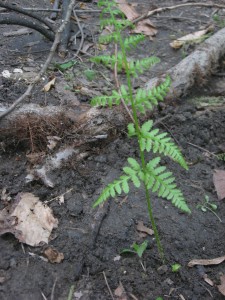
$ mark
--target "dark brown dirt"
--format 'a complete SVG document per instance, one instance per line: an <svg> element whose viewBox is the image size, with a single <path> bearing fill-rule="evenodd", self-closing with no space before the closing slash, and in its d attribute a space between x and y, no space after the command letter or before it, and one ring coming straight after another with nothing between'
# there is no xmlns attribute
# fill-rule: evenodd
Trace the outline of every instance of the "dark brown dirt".
<svg viewBox="0 0 225 300"><path fill-rule="evenodd" d="M209 84L202 87L196 87L190 92L191 97L164 104L154 114L154 119L166 117L158 126L161 130L169 132L181 148L189 165L189 171L185 171L167 159L162 159L162 163L170 168L176 176L178 185L183 192L192 211L191 216L181 213L168 202L151 195L154 213L166 257L166 263L162 266L153 236L141 237L136 228L138 221L143 221L146 226L150 227L145 199L143 190L132 189L127 198L123 195L107 202L103 208L93 209L92 205L103 187L121 174L121 170L129 156L138 158L136 141L128 138L123 130L117 130L113 140L108 142L90 143L88 149L88 157L80 161L73 159L54 172L53 177L56 186L52 189L39 182L25 183L28 165L27 155L31 150L28 143L13 141L5 148L2 141L0 145L0 189L6 188L13 200L19 192L31 192L44 201L52 199L71 189L65 196L65 203L60 205L58 201L53 201L49 204L59 221L59 226L54 232L49 244L64 254L65 259L59 264L52 264L41 259L43 251L46 246L34 247L23 245L11 234L0 235L0 280L0 299L11 300L68 299L70 289L74 286L73 300L106 300L111 299L104 274L113 293L121 282L127 294L127 299L154 300L161 296L164 299L189 299L193 300L224 299L217 289L221 274L224 274L224 263L212 266L188 268L187 263L193 258L216 258L224 255L224 223L225 207L223 201L218 202L212 178L214 169L224 169L224 162L211 155L221 153L225 143L225 107L213 105L200 108L199 102L208 102L212 100L208 95L218 96L218 77L208 78ZM190 32L199 30L201 26L211 22L214 9L185 7L153 17L152 20L159 30L154 41L146 41L144 47L138 48L137 52L143 56L155 54L163 61L152 70L151 77L158 75L173 66L197 46L191 45L184 50L174 51L168 46L172 35L180 36ZM0 70L31 66L38 69L46 56L46 52L35 52L50 48L51 44L36 33L31 35L12 38L0 36ZM11 103L25 91L26 82L7 80L1 77L0 92L0 105ZM74 105L54 89L46 97L41 90L43 83L36 87L30 102L45 105ZM89 84L88 88L102 90L105 84L102 77L97 84L84 81L83 71L89 66L78 64L74 70L74 75L66 82L76 87L79 81L82 85ZM130 247L134 242L141 243L148 239L148 247L140 262L137 256L122 256L119 260L115 260L122 249ZM222 222L210 211L203 212L195 207L202 202L207 194L212 203L218 204L217 213ZM150 9L155 3L158 7L177 4L182 1L152 1L152 5L140 0L140 12ZM79 94L78 88L74 88L78 102L89 101L90 97ZM28 50L23 47L26 43L39 40L39 44ZM170 270L173 263L179 263L182 267L176 274ZM150 75L146 74L137 80L136 85L143 84ZM214 282L213 288L203 280L204 273ZM63 75L53 70L48 75L55 74L58 81L63 80ZM1 33L17 27L1 26ZM109 71L101 70L109 78L113 78ZM26 6L31 6L30 1L21 1ZM64 137L62 144L70 141L68 137ZM181 17L189 19L172 19L171 16ZM92 20L83 21L89 23L97 21L96 17ZM220 89L220 96L224 97L224 90ZM219 73L224 72L222 62ZM188 143L191 143L208 151L197 148ZM38 6L42 6L45 1L39 1ZM87 40L92 38L87 35Z"/></svg>

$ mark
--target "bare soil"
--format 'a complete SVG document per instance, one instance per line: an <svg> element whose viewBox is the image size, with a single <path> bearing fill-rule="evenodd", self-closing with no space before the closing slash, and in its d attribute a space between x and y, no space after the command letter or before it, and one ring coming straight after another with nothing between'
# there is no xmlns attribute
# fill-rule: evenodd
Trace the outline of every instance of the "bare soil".
<svg viewBox="0 0 225 300"><path fill-rule="evenodd" d="M224 152L225 146L225 108L224 104L225 90L221 77L214 75L193 88L186 97L162 104L152 117L156 120L163 118L157 126L164 131L169 132L181 148L189 166L189 171L185 171L167 159L163 159L163 163L173 171L192 211L191 215L182 214L168 202L151 195L154 213L167 261L163 266L158 254L154 236L143 237L137 230L137 222L142 221L151 229L143 190L132 189L128 196L123 195L114 200L110 200L101 208L93 209L92 205L103 187L119 176L128 156L138 157L137 145L135 141L127 137L125 128L113 128L111 137L105 141L94 141L86 143L84 151L88 153L81 161L74 156L51 175L55 184L54 188L47 187L40 181L26 183L26 178L30 164L27 154L44 152L45 157L52 153L46 146L45 142L36 144L32 149L31 139L18 136L0 142L0 189L6 188L13 200L19 192L31 192L43 201L47 201L65 193L65 202L61 205L56 199L48 204L60 223L53 233L49 244L64 254L64 260L58 264L52 264L41 259L45 246L33 247L21 243L11 234L0 235L0 279L0 299L11 300L67 299L70 290L74 285L74 293L71 299L92 300L105 300L112 299L107 286L107 282L113 294L121 282L126 292L126 298L120 298L114 294L114 299L127 299L154 300L160 296L164 299L189 299L193 300L224 299L217 287L220 283L220 277L224 272L224 264L202 267L189 268L187 264L191 259L198 258L210 259L224 255L224 223L225 207L223 201L218 201L212 179L214 169L224 169L224 162L216 158L216 154ZM149 78L159 75L176 64L195 49L198 45L188 45L184 48L176 51L169 46L172 35L177 37L199 30L204 25L213 22L212 15L215 9L209 8L185 7L150 18L159 31L153 41L148 40L132 54L143 56L155 54L163 61L146 74L139 77L135 83L137 87L144 84ZM49 105L71 107L78 111L89 104L91 94L80 94L78 85L96 91L108 90L113 82L113 74L108 70L97 68L110 82L106 83L99 72L96 80L88 81L84 75L86 69L96 68L88 62L87 56L81 56L82 62L78 60L71 73L69 70L66 77L52 66L44 81L38 85L29 101L44 107ZM2 25L0 37L0 71L26 67L35 72L45 60L51 44L38 33L13 37L4 37L1 33L20 27ZM25 91L28 81L7 79L0 77L0 106L11 103ZM122 249L130 247L134 242L141 243L148 239L148 247L141 260L137 256L125 255L116 260ZM86 32L85 40L93 43L92 34L97 39L98 33L98 19L96 13L91 18L83 19ZM173 5L189 1L166 1L139 2L138 11L143 12L154 7ZM61 147L70 144L77 138L72 125L67 124L65 131L61 132ZM213 203L218 205L217 213L222 222L210 211L203 212L196 206L204 201L206 194ZM42 91L43 86L54 74L57 86L48 93ZM178 262L182 268L176 273L172 273L171 266ZM224 58L215 73L224 73ZM211 287L203 278L206 274L215 283ZM61 82L71 90L56 89ZM47 6L46 1L38 1L38 7ZM40 41L37 45L26 47L26 43ZM20 1L25 6L30 6L32 1ZM96 3L87 3L90 8L96 8ZM219 30L219 24L215 23L215 30ZM94 55L94 49L89 49L90 53ZM55 61L61 61L56 54ZM70 50L68 57L73 56ZM2 200L0 208L4 207ZM216 100L220 100L219 107Z"/></svg>

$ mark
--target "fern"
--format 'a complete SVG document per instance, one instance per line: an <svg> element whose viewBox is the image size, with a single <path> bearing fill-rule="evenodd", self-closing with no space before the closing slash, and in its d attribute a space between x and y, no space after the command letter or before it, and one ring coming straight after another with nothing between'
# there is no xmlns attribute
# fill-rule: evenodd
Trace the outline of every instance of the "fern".
<svg viewBox="0 0 225 300"><path fill-rule="evenodd" d="M104 0L98 1L99 7L104 7L101 16L101 26L104 27L110 25L114 25L114 31L108 35L101 37L101 42L107 43L109 42L118 43L120 47L120 51L116 55L103 55L92 58L92 62L99 63L113 69L117 64L117 72L125 71L128 86L122 85L119 91L113 90L111 95L96 97L90 101L92 105L106 106L119 105L124 98L125 103L131 106L132 111L133 123L128 125L128 133L129 137L136 137L138 141L139 147L140 164L133 158L128 158L128 166L123 168L123 174L117 179L110 183L105 187L97 200L94 204L94 207L104 202L110 197L115 197L122 193L129 193L131 182L137 189L143 184L145 191L149 217L153 228L159 252L162 259L164 262L164 254L155 222L149 192L157 193L158 196L170 201L176 207L185 212L190 213L190 210L186 202L182 193L177 186L173 174L167 170L165 166L160 166L160 157L156 157L147 163L145 156L146 152L151 152L155 154L168 156L187 170L188 167L180 150L167 133L160 133L158 128L153 128L153 121L150 120L141 125L138 119L138 113L146 113L146 109L151 110L158 105L159 101L163 101L170 88L171 81L168 77L160 84L152 89L147 90L141 89L134 91L131 78L136 76L160 61L157 57L150 57L138 60L130 59L128 60L126 52L143 40L144 36L140 35L123 38L122 31L127 25L131 26L131 22L124 19L115 19L124 15L119 13L117 5L114 1ZM103 14L108 13L107 18L103 19Z"/></svg>

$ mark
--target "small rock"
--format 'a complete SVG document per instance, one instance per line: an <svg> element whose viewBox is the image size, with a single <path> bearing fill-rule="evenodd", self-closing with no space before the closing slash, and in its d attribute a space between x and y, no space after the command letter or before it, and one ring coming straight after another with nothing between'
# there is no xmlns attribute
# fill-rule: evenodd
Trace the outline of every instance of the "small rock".
<svg viewBox="0 0 225 300"><path fill-rule="evenodd" d="M168 270L168 269L167 265L164 265L160 266L157 270L158 274L161 275L165 274Z"/></svg>

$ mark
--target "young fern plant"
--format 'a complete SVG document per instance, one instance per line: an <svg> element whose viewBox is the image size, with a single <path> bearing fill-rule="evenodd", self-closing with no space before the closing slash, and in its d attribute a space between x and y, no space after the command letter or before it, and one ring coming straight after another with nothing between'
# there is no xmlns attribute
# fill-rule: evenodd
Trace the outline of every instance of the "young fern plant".
<svg viewBox="0 0 225 300"><path fill-rule="evenodd" d="M165 260L164 253L153 214L151 201L149 192L155 193L160 197L169 200L172 204L183 212L190 213L190 210L186 202L182 193L177 186L175 182L175 178L171 172L167 170L165 166L160 165L161 156L168 156L187 171L188 167L180 150L167 133L160 133L159 129L153 128L153 120L146 121L144 124L140 124L138 113L144 113L148 110L152 110L158 103L164 99L169 89L171 81L168 76L162 84L150 90L140 89L134 91L132 87L132 78L148 69L153 65L159 62L158 57L151 57L138 60L128 60L127 53L131 48L135 46L144 39L144 35L130 36L123 39L122 30L128 25L132 25L128 20L116 20L124 16L118 9L114 1L103 0L98 2L98 6L103 8L101 16L101 23L103 27L110 25L114 25L114 31L108 35L101 38L104 42L112 42L119 45L121 51L116 55L103 55L92 58L92 62L100 63L113 69L117 63L117 71L125 71L127 83L127 86L122 85L119 91L113 90L111 95L104 95L93 98L91 102L92 106L108 106L119 105L123 100L126 105L131 106L133 119L134 122L128 125L128 133L129 137L134 137L138 140L139 148L139 160L131 157L127 159L128 165L123 168L123 174L105 187L99 197L94 204L94 208L111 197L115 197L122 193L129 193L131 182L136 188L140 188L141 183L144 187L149 217L153 228L161 261ZM158 155L151 160L146 162L146 152L151 152ZM103 19L104 13L107 13L107 19Z"/></svg>

